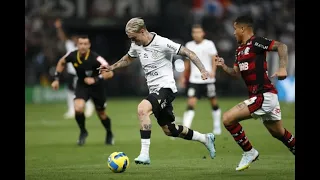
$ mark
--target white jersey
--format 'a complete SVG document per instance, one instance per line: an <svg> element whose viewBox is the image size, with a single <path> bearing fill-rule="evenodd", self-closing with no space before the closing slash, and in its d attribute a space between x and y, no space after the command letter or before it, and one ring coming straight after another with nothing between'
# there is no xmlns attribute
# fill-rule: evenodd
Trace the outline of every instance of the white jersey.
<svg viewBox="0 0 320 180"><path fill-rule="evenodd" d="M76 45L75 44L72 40L66 40L65 45L65 46L67 53L71 52L77 49ZM76 75L76 71L72 64L73 63L67 63L67 71L69 74Z"/></svg>
<svg viewBox="0 0 320 180"><path fill-rule="evenodd" d="M217 50L214 43L210 40L205 39L200 43L198 44L194 41L190 41L186 43L186 47L196 53L196 54L199 58L203 64L206 70L210 73L212 70L212 56L217 55ZM202 80L200 71L199 70L194 63L191 62L190 75L189 82L191 83L198 84L202 84L213 83L215 82L215 78L209 78L205 80Z"/></svg>
<svg viewBox="0 0 320 180"><path fill-rule="evenodd" d="M145 74L145 76L149 90L149 93L156 93L162 88L170 88L174 93L178 91L177 90L176 84L173 73L172 59L172 55L178 53L180 48L181 48L181 44L176 43L169 39L156 34L157 33L151 33L155 35L154 36L150 43L146 46L139 46L134 43L131 43L131 46L128 52L128 56L135 58L139 58L143 69Z"/></svg>

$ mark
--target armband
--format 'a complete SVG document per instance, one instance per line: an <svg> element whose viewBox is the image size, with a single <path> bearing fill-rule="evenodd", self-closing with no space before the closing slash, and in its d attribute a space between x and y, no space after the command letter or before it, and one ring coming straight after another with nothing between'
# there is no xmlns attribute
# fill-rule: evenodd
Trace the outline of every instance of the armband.
<svg viewBox="0 0 320 180"><path fill-rule="evenodd" d="M58 80L58 82L61 76L61 73L56 71L54 75L54 80Z"/></svg>

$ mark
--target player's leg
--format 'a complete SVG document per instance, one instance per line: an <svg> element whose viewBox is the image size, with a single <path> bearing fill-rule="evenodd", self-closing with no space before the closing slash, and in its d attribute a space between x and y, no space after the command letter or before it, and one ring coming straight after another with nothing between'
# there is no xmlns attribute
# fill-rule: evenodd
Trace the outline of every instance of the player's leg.
<svg viewBox="0 0 320 180"><path fill-rule="evenodd" d="M222 134L221 133L221 110L218 105L218 100L217 100L215 84L213 83L211 83L206 85L206 93L208 98L209 98L212 109L213 127L213 134L218 135Z"/></svg>
<svg viewBox="0 0 320 180"><path fill-rule="evenodd" d="M102 124L106 131L105 142L105 144L109 145L113 145L114 143L114 138L111 127L111 119L110 117L105 111L107 104L106 102L107 98L105 89L103 86L99 86L101 87L90 88L89 95L93 102L98 116Z"/></svg>
<svg viewBox="0 0 320 180"><path fill-rule="evenodd" d="M92 116L95 109L95 106L92 99L90 99L86 102L85 109L85 116L87 117L91 117Z"/></svg>
<svg viewBox="0 0 320 180"><path fill-rule="evenodd" d="M142 100L138 106L137 110L138 112L138 116L140 123L140 130L141 144L141 148L140 155L136 158L134 160L136 164L150 164L149 149L150 145L151 131L151 126L152 128L150 116L152 113L152 104L147 99L148 99L150 95L146 98L146 99Z"/></svg>
<svg viewBox="0 0 320 180"><path fill-rule="evenodd" d="M267 121L263 121L265 126L273 137L281 141L290 151L294 156L295 154L295 138L288 130L283 127L282 120L275 121L271 120Z"/></svg>
<svg viewBox="0 0 320 180"><path fill-rule="evenodd" d="M74 104L75 85L76 79L78 77L74 76L76 75L68 74L67 91L67 111L64 115L65 120L66 119L70 119L75 117Z"/></svg>
<svg viewBox="0 0 320 180"><path fill-rule="evenodd" d="M283 127L283 123L281 119L281 111L280 106L277 95L273 94L269 94L273 99L276 103L276 105L271 112L261 117L265 126L273 137L281 141L290 151L291 152L295 155L295 138L288 130Z"/></svg>
<svg viewBox="0 0 320 180"><path fill-rule="evenodd" d="M85 117L84 113L85 103L88 99L89 97L87 89L80 86L77 86L75 90L74 108L75 112L75 118L78 125L80 129L80 133L78 141L78 145L80 145L80 146L85 144L85 140L88 135L88 133L85 127Z"/></svg>
<svg viewBox="0 0 320 180"><path fill-rule="evenodd" d="M175 117L173 113L173 108L171 104L171 103L168 105L163 109L161 111L158 117L157 118L158 123L161 127L165 134L172 137L179 137L186 140L190 140L197 141L202 143L206 146L209 151L211 158L215 158L215 152L216 152L214 144L215 138L213 134L212 133L204 134L182 125L178 125L173 123L175 121Z"/></svg>
<svg viewBox="0 0 320 180"><path fill-rule="evenodd" d="M251 114L261 108L263 102L263 98L261 94L258 96L250 99L240 103L224 113L223 112L222 120L225 127L230 133L234 139L237 143L242 149L244 151L243 156L239 164L236 169L238 171L243 170L249 167L249 165L257 159L259 155L258 151L253 148L251 143L247 137L242 127L239 123L241 120L245 120L251 118Z"/></svg>
<svg viewBox="0 0 320 180"><path fill-rule="evenodd" d="M193 119L195 115L195 111L194 111L199 95L200 95L198 89L196 88L198 88L196 84L189 84L189 86L187 92L188 99L187 102L187 108L185 112L184 111L183 120L183 126L185 126L189 128L191 127Z"/></svg>
<svg viewBox="0 0 320 180"><path fill-rule="evenodd" d="M221 126L221 108L220 110L219 106L217 102L217 98L215 97L209 98L210 102L212 109L213 126L213 134L218 135L220 135L222 133Z"/></svg>

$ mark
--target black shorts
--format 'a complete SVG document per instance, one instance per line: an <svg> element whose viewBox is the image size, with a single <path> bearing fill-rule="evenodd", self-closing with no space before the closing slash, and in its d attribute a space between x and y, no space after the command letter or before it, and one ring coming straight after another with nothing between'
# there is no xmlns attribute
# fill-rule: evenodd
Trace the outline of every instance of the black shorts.
<svg viewBox="0 0 320 180"><path fill-rule="evenodd" d="M148 95L145 99L149 101L152 105L152 109L153 113L156 118L159 125L162 126L170 124L175 121L175 116L174 116L172 103L176 96L176 93L172 93L174 92L169 88L161 88L158 93L152 93Z"/></svg>
<svg viewBox="0 0 320 180"><path fill-rule="evenodd" d="M68 90L73 91L75 91L76 86L78 77L76 75L70 74L68 72L67 80L67 84Z"/></svg>
<svg viewBox="0 0 320 180"><path fill-rule="evenodd" d="M75 90L75 99L82 99L86 101L91 98L93 101L96 109L99 110L104 110L106 107L106 102L107 98L105 86L102 84L89 86L81 84L78 83Z"/></svg>
<svg viewBox="0 0 320 180"><path fill-rule="evenodd" d="M189 83L187 91L187 96L190 97L195 97L199 99L203 96L207 97L208 98L214 98L216 95L216 91L215 84L213 83L203 84L199 84Z"/></svg>

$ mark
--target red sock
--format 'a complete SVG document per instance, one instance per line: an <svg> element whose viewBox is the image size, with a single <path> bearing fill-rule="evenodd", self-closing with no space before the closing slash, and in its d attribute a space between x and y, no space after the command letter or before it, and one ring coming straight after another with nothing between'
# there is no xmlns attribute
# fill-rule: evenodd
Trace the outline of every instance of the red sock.
<svg viewBox="0 0 320 180"><path fill-rule="evenodd" d="M278 138L279 140L283 142L283 145L284 143L295 156L295 138L290 132L285 129L285 132L283 137Z"/></svg>
<svg viewBox="0 0 320 180"><path fill-rule="evenodd" d="M252 146L250 142L247 138L244 131L239 123L237 123L232 125L224 127L230 132L234 139L239 145L243 150L244 151L250 151L252 148Z"/></svg>

